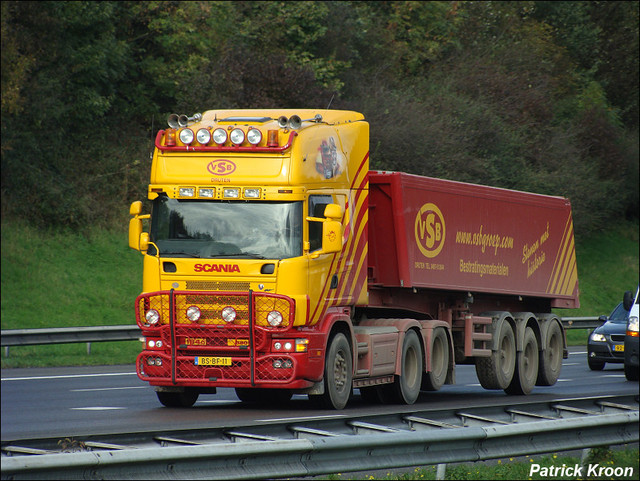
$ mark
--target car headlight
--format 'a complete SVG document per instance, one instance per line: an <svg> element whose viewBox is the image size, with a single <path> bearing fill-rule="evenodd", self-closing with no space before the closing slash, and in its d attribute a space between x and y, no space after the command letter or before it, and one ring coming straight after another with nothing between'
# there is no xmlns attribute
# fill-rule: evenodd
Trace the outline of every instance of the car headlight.
<svg viewBox="0 0 640 481"><path fill-rule="evenodd" d="M630 316L628 322L627 329L627 333L632 336L637 337L639 332L639 321L638 317L634 316Z"/></svg>
<svg viewBox="0 0 640 481"><path fill-rule="evenodd" d="M595 342L606 342L606 339L604 335L597 333L593 333L591 336L591 340Z"/></svg>

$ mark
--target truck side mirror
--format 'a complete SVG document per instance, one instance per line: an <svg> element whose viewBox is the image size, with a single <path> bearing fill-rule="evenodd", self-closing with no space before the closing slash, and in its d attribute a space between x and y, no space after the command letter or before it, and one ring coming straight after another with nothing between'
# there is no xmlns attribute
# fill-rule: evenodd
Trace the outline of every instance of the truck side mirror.
<svg viewBox="0 0 640 481"><path fill-rule="evenodd" d="M142 220L150 218L150 215L140 215L142 211L142 201L136 201L131 204L130 213L133 217L130 219L129 226L129 231L128 235L129 239L129 247L144 253L147 251L149 242L149 237L148 233L142 233Z"/></svg>
<svg viewBox="0 0 640 481"><path fill-rule="evenodd" d="M624 293L623 300L623 306L626 311L629 311L634 301L634 293L631 291L627 291Z"/></svg>

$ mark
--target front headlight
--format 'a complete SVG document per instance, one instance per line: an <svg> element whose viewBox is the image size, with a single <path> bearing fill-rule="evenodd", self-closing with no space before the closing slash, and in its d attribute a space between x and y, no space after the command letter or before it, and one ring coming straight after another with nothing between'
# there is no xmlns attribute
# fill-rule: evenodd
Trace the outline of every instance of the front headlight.
<svg viewBox="0 0 640 481"><path fill-rule="evenodd" d="M606 342L606 339L604 335L597 333L593 333L591 336L591 340L595 342Z"/></svg>
<svg viewBox="0 0 640 481"><path fill-rule="evenodd" d="M160 316L158 311L154 309L150 309L150 310L146 312L145 317L149 325L154 325L158 323L160 319Z"/></svg>
<svg viewBox="0 0 640 481"><path fill-rule="evenodd" d="M267 316L267 320L269 324L273 327L277 327L281 325L283 321L283 317L281 313L277 311L271 311Z"/></svg>
<svg viewBox="0 0 640 481"><path fill-rule="evenodd" d="M637 337L639 333L639 321L638 317L634 316L630 317L629 318L627 328L627 333L632 336Z"/></svg>

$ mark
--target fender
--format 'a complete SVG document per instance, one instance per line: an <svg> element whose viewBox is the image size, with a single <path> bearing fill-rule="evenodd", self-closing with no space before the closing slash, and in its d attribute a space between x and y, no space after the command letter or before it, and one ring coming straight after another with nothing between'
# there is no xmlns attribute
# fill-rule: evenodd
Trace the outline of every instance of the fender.
<svg viewBox="0 0 640 481"><path fill-rule="evenodd" d="M323 379L324 369L325 358L328 346L329 339L329 335L337 324L344 326L348 330L349 340L351 346L354 370L357 363L357 347L350 315L350 309L339 307L329 307L326 312L319 322L312 326L300 329L301 333L307 330L316 331L316 334L321 334L323 339L322 350L322 371L319 375L319 379Z"/></svg>
<svg viewBox="0 0 640 481"><path fill-rule="evenodd" d="M455 377L454 348L453 341L450 330L449 324L444 321L438 320L428 320L420 322L423 328L422 332L425 349L425 356L427 360L425 364L425 371L429 373L432 369L431 362L432 360L430 355L428 355L428 350L432 340L433 330L439 327L444 328L447 338L449 346L449 358L448 362L449 368L449 372L446 383L452 385L455 381Z"/></svg>
<svg viewBox="0 0 640 481"><path fill-rule="evenodd" d="M523 349L525 328L530 326L533 330L538 342L538 350L541 351L543 344L541 344L540 326L538 320L534 314L530 312L516 312L511 314L516 324L516 332L514 333L516 337L516 350L520 353Z"/></svg>
<svg viewBox="0 0 640 481"><path fill-rule="evenodd" d="M397 328L399 332L398 343L396 351L395 375L401 376L402 356L402 347L405 335L408 330L414 328L417 330L419 335L422 340L423 360L425 359L426 349L427 344L425 344L424 338L424 334L422 331L422 326L418 320L414 319L368 319L358 324L361 326L392 326ZM426 361L424 364L426 367Z"/></svg>
<svg viewBox="0 0 640 481"><path fill-rule="evenodd" d="M507 319L513 320L511 313L504 311L491 311L489 312L485 312L479 315L485 317L492 317L493 321L491 325L491 330L493 334L500 332L501 327L504 322L509 322ZM499 339L494 335L491 344L491 350L494 351L498 350L498 345ZM517 341L518 337L516 332L514 332L514 336L516 340L516 347L518 350ZM516 331L518 326L513 326L516 327Z"/></svg>
<svg viewBox="0 0 640 481"><path fill-rule="evenodd" d="M547 343L548 333L550 325L554 322L558 324L562 333L563 345L563 359L568 359L568 351L567 346L566 333L558 316L552 313L540 313L535 315L539 321L540 329L540 339L541 351Z"/></svg>

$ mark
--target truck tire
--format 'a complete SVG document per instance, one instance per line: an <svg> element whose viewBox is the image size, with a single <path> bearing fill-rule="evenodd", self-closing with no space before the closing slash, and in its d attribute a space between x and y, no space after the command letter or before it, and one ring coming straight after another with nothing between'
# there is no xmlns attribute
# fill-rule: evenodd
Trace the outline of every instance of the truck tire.
<svg viewBox="0 0 640 481"><path fill-rule="evenodd" d="M431 359L431 371L423 374L423 389L430 391L437 391L444 385L448 373L449 361L449 345L446 333L443 329L437 327L433 332L430 349L428 353Z"/></svg>
<svg viewBox="0 0 640 481"><path fill-rule="evenodd" d="M423 358L422 354L423 350L416 331L410 329L405 333L402 349L402 353L400 369L401 375L395 377L395 382L390 387L393 392L393 397L398 402L406 404L414 404L420 393L423 370Z"/></svg>
<svg viewBox="0 0 640 481"><path fill-rule="evenodd" d="M524 335L522 351L518 352L516 356L516 368L511 382L505 390L506 394L519 395L528 395L532 390L536 383L538 377L539 357L538 343L534 332L530 327L526 327Z"/></svg>
<svg viewBox="0 0 640 481"><path fill-rule="evenodd" d="M353 360L350 345L346 337L343 333L337 333L331 338L330 343L325 360L324 383L324 393L320 395L309 395L310 399L318 403L321 407L339 410L345 407L351 395L352 390Z"/></svg>
<svg viewBox="0 0 640 481"><path fill-rule="evenodd" d="M292 396L292 391L285 389L274 389L252 388L235 388L236 395L241 401L249 403L274 404L274 405L288 402Z"/></svg>
<svg viewBox="0 0 640 481"><path fill-rule="evenodd" d="M557 322L552 320L547 333L546 343L540 353L538 378L536 384L539 386L550 386L556 383L561 371L562 366L563 344L563 338L561 329Z"/></svg>
<svg viewBox="0 0 640 481"><path fill-rule="evenodd" d="M515 371L516 357L516 346L514 333L510 324L506 320L502 322L498 336L498 349L493 351L490 357L477 358L475 363L477 376L481 384L484 389L495 390L506 389L511 382Z"/></svg>
<svg viewBox="0 0 640 481"><path fill-rule="evenodd" d="M183 392L156 392L158 398L161 403L162 404L167 407L191 407L197 400L199 396L199 392L188 390Z"/></svg>

